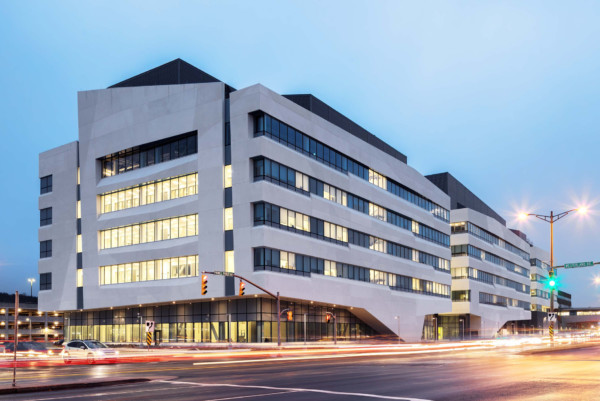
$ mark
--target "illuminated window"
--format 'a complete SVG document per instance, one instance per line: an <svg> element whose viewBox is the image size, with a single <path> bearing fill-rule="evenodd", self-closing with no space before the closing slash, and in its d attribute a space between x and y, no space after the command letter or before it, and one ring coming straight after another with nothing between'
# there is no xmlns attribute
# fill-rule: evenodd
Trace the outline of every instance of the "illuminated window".
<svg viewBox="0 0 600 401"><path fill-rule="evenodd" d="M169 279L198 277L198 255L187 256L137 262L108 266L99 267L100 285L109 285L136 282L151 281Z"/></svg>
<svg viewBox="0 0 600 401"><path fill-rule="evenodd" d="M100 203L101 213L107 213L146 205L180 198L197 194L197 173L190 174L149 182L100 195Z"/></svg>
<svg viewBox="0 0 600 401"><path fill-rule="evenodd" d="M387 181L386 177L380 174L373 170L369 169L369 182L383 189L387 189Z"/></svg>
<svg viewBox="0 0 600 401"><path fill-rule="evenodd" d="M77 218L81 218L81 201L77 201L76 210L76 216Z"/></svg>
<svg viewBox="0 0 600 401"><path fill-rule="evenodd" d="M80 185L80 169L78 166L77 171L77 184Z"/></svg>
<svg viewBox="0 0 600 401"><path fill-rule="evenodd" d="M225 254L225 271L230 273L234 273L235 272L234 267L234 251L226 251Z"/></svg>
<svg viewBox="0 0 600 401"><path fill-rule="evenodd" d="M77 274L76 279L77 283L77 287L83 287L83 270L81 269L77 269Z"/></svg>
<svg viewBox="0 0 600 401"><path fill-rule="evenodd" d="M77 235L77 237L76 242L77 240L76 249L77 253L81 253L82 251L82 235Z"/></svg>
<svg viewBox="0 0 600 401"><path fill-rule="evenodd" d="M224 167L224 188L228 188L232 186L232 169L231 165L228 165Z"/></svg>
<svg viewBox="0 0 600 401"><path fill-rule="evenodd" d="M101 249L107 249L165 240L187 237L197 235L198 229L197 218L197 214L184 216L175 217L154 221L145 222L122 227L104 230L99 232Z"/></svg>
<svg viewBox="0 0 600 401"><path fill-rule="evenodd" d="M231 207L229 208L225 208L224 211L224 228L227 232L227 230L232 230L233 228L233 212Z"/></svg>

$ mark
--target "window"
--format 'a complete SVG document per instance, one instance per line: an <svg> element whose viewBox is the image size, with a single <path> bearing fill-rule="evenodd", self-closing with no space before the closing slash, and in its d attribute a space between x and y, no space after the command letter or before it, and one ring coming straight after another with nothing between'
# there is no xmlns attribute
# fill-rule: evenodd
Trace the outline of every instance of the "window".
<svg viewBox="0 0 600 401"><path fill-rule="evenodd" d="M101 249L106 249L134 245L151 242L194 236L198 234L197 214L184 216L175 217L159 220L133 224L128 226L121 227L104 230L99 232Z"/></svg>
<svg viewBox="0 0 600 401"><path fill-rule="evenodd" d="M44 226L52 224L52 209L51 207L49 208L45 208L40 210L40 226Z"/></svg>
<svg viewBox="0 0 600 401"><path fill-rule="evenodd" d="M197 153L197 131L187 133L162 140L123 150L103 157L99 159L102 171L102 178L124 173L133 170L172 160L189 155Z"/></svg>
<svg viewBox="0 0 600 401"><path fill-rule="evenodd" d="M234 251L226 251L225 254L225 272L231 273L235 273L234 264Z"/></svg>
<svg viewBox="0 0 600 401"><path fill-rule="evenodd" d="M379 270L342 263L276 249L262 248L254 248L254 271L266 270L295 275L308 276L315 274L366 282L386 286L393 290L418 293L446 298L450 298L450 286L443 284L386 272Z"/></svg>
<svg viewBox="0 0 600 401"><path fill-rule="evenodd" d="M224 227L225 231L234 229L233 228L233 211L231 207L229 208L225 208L224 211Z"/></svg>
<svg viewBox="0 0 600 401"><path fill-rule="evenodd" d="M49 176L42 177L40 180L40 194L44 194L47 193L52 192L52 175L47 175Z"/></svg>
<svg viewBox="0 0 600 401"><path fill-rule="evenodd" d="M107 213L129 208L137 207L197 194L197 173L190 174L144 183L133 187L129 187L106 193L100 195L100 203L101 213Z"/></svg>
<svg viewBox="0 0 600 401"><path fill-rule="evenodd" d="M83 270L81 269L77 269L76 278L77 287L83 287Z"/></svg>
<svg viewBox="0 0 600 401"><path fill-rule="evenodd" d="M52 240L47 240L45 241L41 241L40 244L40 258L47 258L52 256Z"/></svg>
<svg viewBox="0 0 600 401"><path fill-rule="evenodd" d="M265 113L255 114L255 137L265 136L331 167L340 171L353 174L413 204L430 212L436 217L449 223L449 211L423 197L407 187L392 180L366 166L359 162L348 157L302 133Z"/></svg>
<svg viewBox="0 0 600 401"><path fill-rule="evenodd" d="M228 188L232 186L232 169L231 165L228 165L224 167L224 188Z"/></svg>
<svg viewBox="0 0 600 401"><path fill-rule="evenodd" d="M40 291L45 290L51 290L52 288L52 273L43 273L41 274L40 275Z"/></svg>

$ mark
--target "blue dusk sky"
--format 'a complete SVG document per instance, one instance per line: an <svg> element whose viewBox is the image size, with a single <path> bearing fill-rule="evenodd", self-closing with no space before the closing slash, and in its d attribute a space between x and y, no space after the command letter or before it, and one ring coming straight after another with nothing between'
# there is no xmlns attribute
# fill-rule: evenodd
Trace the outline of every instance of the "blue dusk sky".
<svg viewBox="0 0 600 401"><path fill-rule="evenodd" d="M509 227L522 229L536 245L549 249L549 225L533 218L523 223L514 218L519 210L545 214L567 210L585 203L592 211L586 216L569 216L555 224L555 263L600 260L600 175L598 167L600 112L600 3L595 1L566 2L562 1L300 1L127 1L29 1L0 1L0 88L0 130L2 142L0 207L3 225L0 235L0 291L29 291L28 276L38 279L38 153L78 139L76 92L103 88L179 57L239 89L259 82L279 93L312 93L408 156L409 164L423 174L449 171L508 221ZM572 294L575 306L600 306L600 289L593 284L600 267L561 271L562 288Z"/></svg>

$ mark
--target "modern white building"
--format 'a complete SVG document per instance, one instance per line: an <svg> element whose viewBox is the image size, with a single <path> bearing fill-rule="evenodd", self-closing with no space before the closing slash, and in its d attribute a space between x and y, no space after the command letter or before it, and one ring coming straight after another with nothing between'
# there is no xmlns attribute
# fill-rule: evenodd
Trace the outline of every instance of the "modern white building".
<svg viewBox="0 0 600 401"><path fill-rule="evenodd" d="M303 341L305 326L308 340L332 338L334 326L339 339L354 339L376 334L397 335L408 342L432 337L438 314L451 313L450 236L450 197L407 164L406 157L312 95L280 95L259 84L237 90L179 59L107 88L78 93L79 140L40 154L39 164L40 187L39 208L45 219L39 230L40 311L64 311L68 338L92 338L112 342L139 342L144 320L155 321L161 341L205 342L231 340L242 342L276 341L276 301L248 283L243 296L238 295L238 278L208 275L208 295L201 295L202 271L222 271L236 274L282 296L282 308L292 311L291 321L283 320L282 341ZM510 306L511 314L522 313L520 306ZM336 316L328 323L328 312Z"/></svg>
<svg viewBox="0 0 600 401"><path fill-rule="evenodd" d="M506 322L531 320L530 265L529 243L506 226L506 221L450 174L442 173L426 176L451 197L451 209L450 217L451 222L452 276L452 311L438 317L438 337L445 338L492 337L504 327L510 334L517 330Z"/></svg>

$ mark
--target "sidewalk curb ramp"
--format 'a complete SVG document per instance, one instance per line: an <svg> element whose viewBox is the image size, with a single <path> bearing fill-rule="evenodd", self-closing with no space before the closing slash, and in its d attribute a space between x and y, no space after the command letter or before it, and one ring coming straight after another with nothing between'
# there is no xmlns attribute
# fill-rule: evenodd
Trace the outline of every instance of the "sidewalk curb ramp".
<svg viewBox="0 0 600 401"><path fill-rule="evenodd" d="M128 384L144 382L148 382L152 380L148 378L123 378L125 379L101 380L94 380L82 382L75 382L52 384L42 384L36 385L36 384L12 387L0 387L0 395L37 392L52 391L76 389L81 388L87 388L100 387L124 384Z"/></svg>

